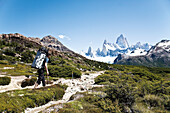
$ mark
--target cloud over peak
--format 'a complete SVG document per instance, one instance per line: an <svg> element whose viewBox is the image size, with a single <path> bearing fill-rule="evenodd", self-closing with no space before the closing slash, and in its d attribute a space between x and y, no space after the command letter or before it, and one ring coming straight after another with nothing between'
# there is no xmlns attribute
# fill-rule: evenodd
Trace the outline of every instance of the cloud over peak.
<svg viewBox="0 0 170 113"><path fill-rule="evenodd" d="M58 38L63 39L71 40L71 38L67 37L69 36L63 35L58 35Z"/></svg>

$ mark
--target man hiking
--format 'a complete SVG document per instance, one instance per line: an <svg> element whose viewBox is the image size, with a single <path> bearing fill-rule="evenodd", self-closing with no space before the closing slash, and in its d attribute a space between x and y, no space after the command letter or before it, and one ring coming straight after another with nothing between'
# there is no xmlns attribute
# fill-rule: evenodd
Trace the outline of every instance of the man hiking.
<svg viewBox="0 0 170 113"><path fill-rule="evenodd" d="M51 55L52 54L48 51L44 60L43 65L42 63L42 68L40 69L38 69L37 73L38 71L38 79L36 83L35 84L34 88L36 88L41 82L41 80L43 85L45 88L46 82L45 84L44 70L46 70L47 76L49 75L48 66L47 66L49 59Z"/></svg>

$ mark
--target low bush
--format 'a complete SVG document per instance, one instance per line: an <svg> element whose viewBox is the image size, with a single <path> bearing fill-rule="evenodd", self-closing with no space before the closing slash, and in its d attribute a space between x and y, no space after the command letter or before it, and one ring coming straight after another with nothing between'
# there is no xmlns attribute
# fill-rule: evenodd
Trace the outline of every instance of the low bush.
<svg viewBox="0 0 170 113"><path fill-rule="evenodd" d="M5 56L6 55L10 55L9 56L15 57L16 52L11 48L7 49L4 51Z"/></svg>
<svg viewBox="0 0 170 113"><path fill-rule="evenodd" d="M136 99L135 95L136 93L136 89L134 89L131 85L123 83L118 83L120 84L116 84L112 86L107 87L106 94L107 92L107 98L111 99L113 102L117 100L119 100L119 104L123 107L123 106L127 106L131 108L134 102L135 102L135 97Z"/></svg>
<svg viewBox="0 0 170 113"><path fill-rule="evenodd" d="M9 84L11 80L11 78L9 77L0 77L0 85L9 85Z"/></svg>
<svg viewBox="0 0 170 113"><path fill-rule="evenodd" d="M49 66L49 68L50 76L55 77L72 77L72 73L73 75L73 77L78 78L80 78L81 74L81 73L82 72L77 69L73 67L65 65L61 66L63 67L57 66Z"/></svg>
<svg viewBox="0 0 170 113"><path fill-rule="evenodd" d="M97 99L101 99L96 96L88 95L84 97L69 103L66 103L63 108L59 110L59 113L68 113L72 112L79 113L103 113L103 111L99 106L98 108L97 103L99 100Z"/></svg>
<svg viewBox="0 0 170 113"><path fill-rule="evenodd" d="M22 58L21 56L21 61L28 63L32 63L34 59L33 56L34 54L35 56L35 53L28 50L22 53L21 54Z"/></svg>
<svg viewBox="0 0 170 113"><path fill-rule="evenodd" d="M34 85L37 79L36 77L32 77L31 79L25 79L23 82L22 80L21 87L31 86Z"/></svg>
<svg viewBox="0 0 170 113"><path fill-rule="evenodd" d="M111 100L107 98L103 98L105 99L100 99L102 100L98 101L98 106L101 108L106 112L111 113L117 113L121 112L121 108L118 106L118 102L117 101L113 103L112 100Z"/></svg>
<svg viewBox="0 0 170 113"><path fill-rule="evenodd" d="M150 107L158 107L163 105L163 99L155 95L154 95L148 94L150 95L146 95L145 94L144 99L143 101L147 103L147 105L148 103Z"/></svg>

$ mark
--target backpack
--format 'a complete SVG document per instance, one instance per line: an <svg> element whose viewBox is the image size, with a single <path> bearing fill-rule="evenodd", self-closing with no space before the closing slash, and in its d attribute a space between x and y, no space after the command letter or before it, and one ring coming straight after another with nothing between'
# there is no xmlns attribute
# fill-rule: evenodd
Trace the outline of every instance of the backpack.
<svg viewBox="0 0 170 113"><path fill-rule="evenodd" d="M45 47L41 47L38 51L35 58L34 59L34 60L31 67L34 68L39 69L43 68L44 61L48 53L48 51Z"/></svg>

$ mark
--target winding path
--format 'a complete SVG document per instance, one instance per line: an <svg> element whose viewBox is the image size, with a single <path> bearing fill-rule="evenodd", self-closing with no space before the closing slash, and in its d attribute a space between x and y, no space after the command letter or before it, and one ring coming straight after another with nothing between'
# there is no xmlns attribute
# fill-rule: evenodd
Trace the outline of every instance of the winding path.
<svg viewBox="0 0 170 113"><path fill-rule="evenodd" d="M9 85L0 86L0 93L13 90L24 89L32 89L35 87L33 86L28 86L24 88L21 87L21 82L26 79L28 78L24 76L9 76L7 77L11 77L11 81ZM54 82L55 83L51 84L46 85L46 86L50 86L56 83ZM36 88L44 87L41 85L41 84ZM3 77L8 75L0 75L0 77Z"/></svg>
<svg viewBox="0 0 170 113"><path fill-rule="evenodd" d="M80 79L67 79L67 80L62 78L57 81L56 84L60 84L59 83L68 85L67 89L66 90L64 95L63 96L62 100L55 101L51 101L46 104L45 105L33 108L27 108L25 111L25 113L37 113L44 110L49 107L53 105L55 105L65 103L69 101L70 97L78 92L83 92L88 90L96 86L97 88L98 86L99 85L94 85L94 78L95 78L102 73L104 72L102 70L101 72L97 72L89 75L82 75Z"/></svg>

